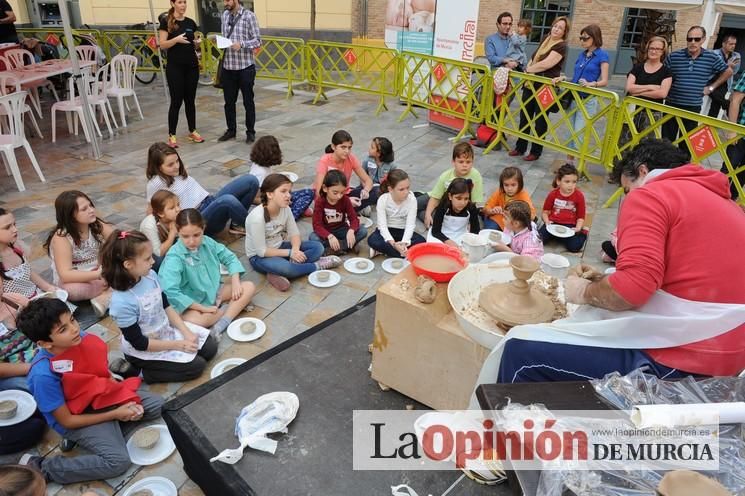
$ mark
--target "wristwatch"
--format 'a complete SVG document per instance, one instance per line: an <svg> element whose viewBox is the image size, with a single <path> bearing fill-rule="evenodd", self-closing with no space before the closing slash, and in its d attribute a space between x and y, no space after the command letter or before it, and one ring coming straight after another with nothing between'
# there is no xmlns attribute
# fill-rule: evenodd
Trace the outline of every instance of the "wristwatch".
<svg viewBox="0 0 745 496"><path fill-rule="evenodd" d="M713 86L709 86L709 88L708 88L710 92L710 93L714 91L715 88Z"/></svg>

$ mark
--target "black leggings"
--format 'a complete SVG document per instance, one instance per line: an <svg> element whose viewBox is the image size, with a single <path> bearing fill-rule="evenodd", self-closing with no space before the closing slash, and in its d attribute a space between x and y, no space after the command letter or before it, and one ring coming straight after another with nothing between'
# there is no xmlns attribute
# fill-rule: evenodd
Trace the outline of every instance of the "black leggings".
<svg viewBox="0 0 745 496"><path fill-rule="evenodd" d="M168 113L168 119L169 135L175 135L177 128L180 109L183 101L185 109L189 132L196 130L196 116L195 101L199 75L199 67L173 63L169 63L166 67L166 75L168 82L170 97L171 101Z"/></svg>
<svg viewBox="0 0 745 496"><path fill-rule="evenodd" d="M209 336L195 358L190 362L185 363L151 360L145 360L127 355L124 356L130 363L136 367L141 369L144 380L147 384L171 382L183 382L194 379L199 377L206 366L207 361L211 360L217 353L217 343L212 336Z"/></svg>

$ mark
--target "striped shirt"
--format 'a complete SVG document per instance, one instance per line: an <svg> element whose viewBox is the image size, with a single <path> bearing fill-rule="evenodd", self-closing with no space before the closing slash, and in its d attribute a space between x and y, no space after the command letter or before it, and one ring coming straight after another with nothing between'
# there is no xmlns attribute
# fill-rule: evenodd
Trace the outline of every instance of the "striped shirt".
<svg viewBox="0 0 745 496"><path fill-rule="evenodd" d="M232 27L235 22L235 26L232 33L229 37L231 41L240 43L241 49L235 50L229 47L224 50L223 68L229 70L241 70L255 64L254 50L261 46L260 32L258 22L254 13L240 5L238 11L234 16L227 8L222 15L222 24L221 28L223 37L227 37Z"/></svg>
<svg viewBox="0 0 745 496"><path fill-rule="evenodd" d="M735 92L745 93L745 74L743 74L737 82L732 86L732 91ZM741 112L738 124L745 125L745 112Z"/></svg>
<svg viewBox="0 0 745 496"><path fill-rule="evenodd" d="M715 51L702 49L698 57L692 58L686 48L673 51L665 61L665 65L669 67L673 75L673 83L666 100L666 104L688 106L701 106L703 102L703 91L711 79L726 70L728 66Z"/></svg>
<svg viewBox="0 0 745 496"><path fill-rule="evenodd" d="M164 179L159 176L155 176L148 181L146 188L146 200L149 203L153 195L160 190L167 190L174 193L179 199L181 209L192 208L197 208L209 194L193 177L189 176L185 178L179 176L175 177L173 182L169 188Z"/></svg>

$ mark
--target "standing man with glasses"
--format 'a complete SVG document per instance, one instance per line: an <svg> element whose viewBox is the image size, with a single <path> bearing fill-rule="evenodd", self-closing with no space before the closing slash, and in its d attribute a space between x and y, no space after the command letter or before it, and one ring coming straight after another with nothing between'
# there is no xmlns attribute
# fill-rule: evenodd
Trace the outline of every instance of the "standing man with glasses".
<svg viewBox="0 0 745 496"><path fill-rule="evenodd" d="M702 47L706 40L706 30L701 26L693 26L688 30L686 38L688 47L671 52L664 64L669 67L673 75L673 83L665 102L668 106L690 111L696 113L700 113L704 95L709 95L719 86L726 83L733 73L732 68L728 66L716 52ZM662 125L662 136L672 142L676 140L680 131L676 119L671 119ZM683 119L684 128L689 131L696 127L697 122L689 119ZM682 150L689 152L684 140L678 145Z"/></svg>
<svg viewBox="0 0 745 496"><path fill-rule="evenodd" d="M518 64L515 60L504 61L510 45L510 40L513 23L513 18L510 12L502 12L497 18L497 25L498 31L494 34L487 37L485 41L485 49L486 55L492 69L505 66L510 69L516 68Z"/></svg>
<svg viewBox="0 0 745 496"><path fill-rule="evenodd" d="M224 107L227 130L217 141L223 142L236 137L237 128L236 115L236 103L239 89L242 94L244 107L246 115L246 143L253 143L255 139L255 122L254 83L256 74L254 54L254 50L261 46L259 27L255 14L241 5L240 0L224 0L225 9L222 15L222 35L230 39L234 43L225 50L221 80L224 93Z"/></svg>

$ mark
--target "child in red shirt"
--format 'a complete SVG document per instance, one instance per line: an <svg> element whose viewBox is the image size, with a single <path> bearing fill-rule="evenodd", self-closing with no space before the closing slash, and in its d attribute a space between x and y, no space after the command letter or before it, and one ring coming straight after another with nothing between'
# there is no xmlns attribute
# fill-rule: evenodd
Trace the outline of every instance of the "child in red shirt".
<svg viewBox="0 0 745 496"><path fill-rule="evenodd" d="M581 252L587 238L587 233L583 228L586 212L585 196L577 187L579 174L576 168L570 164L566 164L560 167L553 182L554 189L548 194L543 206L542 217L544 224L539 231L544 243L553 239L557 239L563 243L569 252ZM569 237L559 237L549 232L548 227L553 224L564 226L573 230L574 234Z"/></svg>
<svg viewBox="0 0 745 496"><path fill-rule="evenodd" d="M313 232L309 235L309 240L320 241L327 250L333 253L340 253L355 249L356 244L367 237L367 229L361 225L352 202L346 193L347 187L347 179L341 171L332 169L327 172L324 178L319 195L316 199L313 214Z"/></svg>

